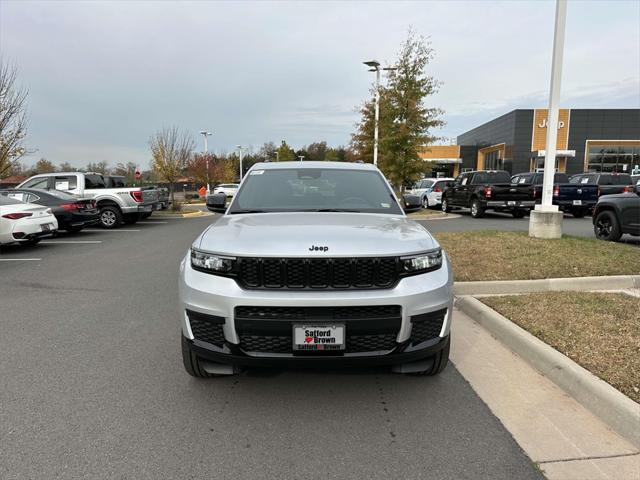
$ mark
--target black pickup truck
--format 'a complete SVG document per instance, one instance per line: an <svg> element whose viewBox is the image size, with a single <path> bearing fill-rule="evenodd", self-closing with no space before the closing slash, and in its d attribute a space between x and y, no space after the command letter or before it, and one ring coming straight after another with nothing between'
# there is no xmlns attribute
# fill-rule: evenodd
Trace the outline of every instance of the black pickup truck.
<svg viewBox="0 0 640 480"><path fill-rule="evenodd" d="M574 217L581 218L591 213L598 199L598 186L590 184L582 184L570 183L569 177L563 173L555 173L552 203L558 206L561 211L571 213ZM536 203L541 203L543 184L543 173L522 173L514 175L511 179L512 183L520 185L529 184L532 197L535 199Z"/></svg>
<svg viewBox="0 0 640 480"><path fill-rule="evenodd" d="M633 182L630 174L620 173L590 173L576 174L569 179L571 183L582 185L594 185L598 186L598 196L633 192Z"/></svg>
<svg viewBox="0 0 640 480"><path fill-rule="evenodd" d="M509 212L516 218L522 218L536 205L530 190L530 185L524 185L512 184L510 174L506 171L483 170L479 171L466 172L458 176L452 185L443 192L442 199L442 211L448 212L457 207L470 208L472 217L477 218L482 217L487 209L501 212Z"/></svg>

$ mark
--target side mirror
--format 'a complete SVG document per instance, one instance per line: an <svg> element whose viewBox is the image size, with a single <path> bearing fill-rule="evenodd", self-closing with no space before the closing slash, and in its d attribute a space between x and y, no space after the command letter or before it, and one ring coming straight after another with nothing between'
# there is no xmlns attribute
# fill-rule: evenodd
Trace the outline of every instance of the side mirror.
<svg viewBox="0 0 640 480"><path fill-rule="evenodd" d="M206 197L206 205L208 210L212 212L221 213L226 213L226 194L222 193L217 194L213 194Z"/></svg>
<svg viewBox="0 0 640 480"><path fill-rule="evenodd" d="M416 195L408 194L402 195L402 203L403 209L405 213L412 213L421 210L422 206L420 197Z"/></svg>

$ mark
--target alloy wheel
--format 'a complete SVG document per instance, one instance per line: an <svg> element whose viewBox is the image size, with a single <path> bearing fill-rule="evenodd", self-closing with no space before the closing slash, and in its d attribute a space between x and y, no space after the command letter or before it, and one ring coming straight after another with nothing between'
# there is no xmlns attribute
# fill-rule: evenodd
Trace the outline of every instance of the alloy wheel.
<svg viewBox="0 0 640 480"><path fill-rule="evenodd" d="M102 223L107 226L112 226L115 224L116 220L116 216L114 212L110 211L106 211L102 213L101 218Z"/></svg>
<svg viewBox="0 0 640 480"><path fill-rule="evenodd" d="M600 238L607 238L611 235L612 229L612 225L609 219L605 218L606 219L600 219L596 222L597 236Z"/></svg>

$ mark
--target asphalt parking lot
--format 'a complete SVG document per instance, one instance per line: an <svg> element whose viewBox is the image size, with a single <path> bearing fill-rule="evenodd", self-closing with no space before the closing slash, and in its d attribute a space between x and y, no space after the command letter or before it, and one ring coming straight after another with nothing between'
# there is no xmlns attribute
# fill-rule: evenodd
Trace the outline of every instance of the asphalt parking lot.
<svg viewBox="0 0 640 480"><path fill-rule="evenodd" d="M180 355L177 296L177 265L191 242L215 218L151 219L114 231L90 230L74 235L62 235L29 249L7 246L0 252L0 312L2 331L0 338L0 426L0 478L350 478L525 479L542 478L511 436L451 363L439 378L400 376L377 370L349 372L250 371L235 377L197 381L184 372Z"/></svg>

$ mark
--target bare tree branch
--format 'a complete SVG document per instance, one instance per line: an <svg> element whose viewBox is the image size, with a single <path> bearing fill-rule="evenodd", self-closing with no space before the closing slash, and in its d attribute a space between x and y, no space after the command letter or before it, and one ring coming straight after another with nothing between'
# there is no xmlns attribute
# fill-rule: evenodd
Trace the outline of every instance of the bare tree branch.
<svg viewBox="0 0 640 480"><path fill-rule="evenodd" d="M161 178L169 183L172 201L175 206L174 191L173 186L178 177L182 175L193 152L195 144L190 134L186 131L180 131L177 126L165 128L153 134L149 141L152 157L152 164L154 169L159 173Z"/></svg>
<svg viewBox="0 0 640 480"><path fill-rule="evenodd" d="M25 151L23 144L26 133L27 122L26 109L27 90L16 86L17 72L17 67L6 63L0 57L0 178L9 173L13 166L15 161L24 155Z"/></svg>

